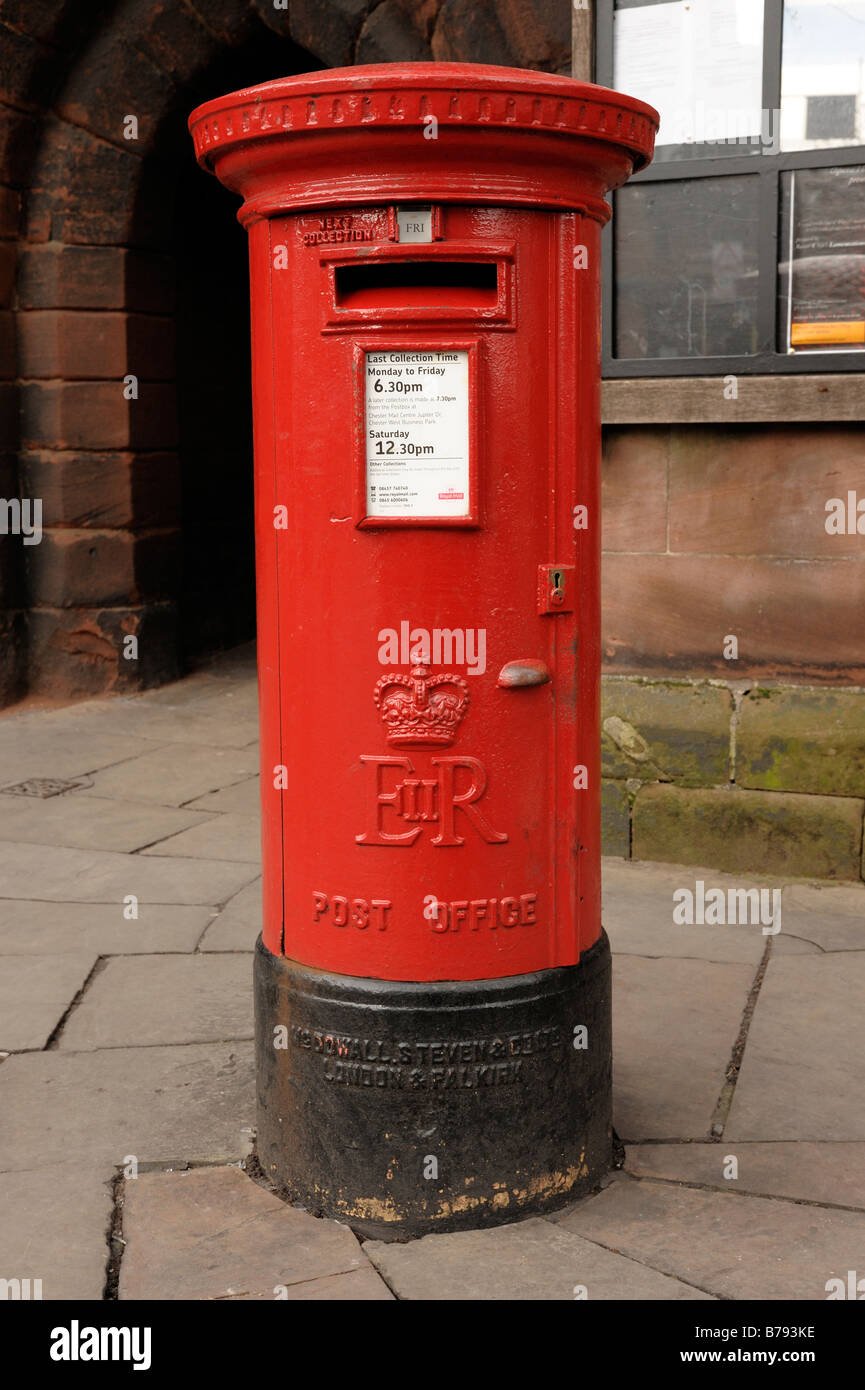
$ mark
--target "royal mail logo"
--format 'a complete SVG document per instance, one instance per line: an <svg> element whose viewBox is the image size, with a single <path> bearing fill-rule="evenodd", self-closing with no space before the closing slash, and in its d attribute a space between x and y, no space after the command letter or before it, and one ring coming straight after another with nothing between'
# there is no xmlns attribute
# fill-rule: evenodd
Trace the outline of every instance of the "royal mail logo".
<svg viewBox="0 0 865 1390"><path fill-rule="evenodd" d="M414 665L409 675L393 672L380 678L374 689L374 699L386 729L388 742L392 745L405 747L448 746L453 743L459 725L469 705L469 691L465 680L453 673L431 674L429 668L423 665Z"/></svg>
<svg viewBox="0 0 865 1390"><path fill-rule="evenodd" d="M436 847L457 847L467 843L460 830L468 825L487 844L499 844L508 842L508 834L493 827L478 805L486 790L486 772L477 758L445 756L430 758L432 776L425 776L417 770L409 758L401 755L361 755L360 760L370 771L367 829L355 836L358 845L381 846L413 845L426 828L435 829L430 843Z"/></svg>
<svg viewBox="0 0 865 1390"><path fill-rule="evenodd" d="M354 837L359 845L412 845L427 826L435 830L431 843L437 847L464 845L465 840L459 828L468 824L488 844L507 843L508 833L496 830L477 806L486 789L486 773L481 763L474 757L440 756L429 758L429 771L416 769L412 761L406 755L361 755L360 760L371 772L367 829ZM376 681L373 696L392 746L434 751L452 744L470 701L468 682L454 673L431 674L427 665L414 663L409 675L393 671Z"/></svg>

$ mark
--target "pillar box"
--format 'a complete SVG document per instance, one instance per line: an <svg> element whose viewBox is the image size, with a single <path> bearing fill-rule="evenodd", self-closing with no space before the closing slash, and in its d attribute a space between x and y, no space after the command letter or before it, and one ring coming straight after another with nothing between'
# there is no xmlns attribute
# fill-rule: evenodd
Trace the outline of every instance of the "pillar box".
<svg viewBox="0 0 865 1390"><path fill-rule="evenodd" d="M447 63L359 67L293 76L205 103L189 119L199 163L244 199L238 214L250 237L264 910L255 966L259 1164L288 1198L385 1239L490 1224L561 1206L595 1184L611 1162L610 955L600 916L599 277L606 194L650 161L658 115L643 103L601 88L533 71Z"/></svg>

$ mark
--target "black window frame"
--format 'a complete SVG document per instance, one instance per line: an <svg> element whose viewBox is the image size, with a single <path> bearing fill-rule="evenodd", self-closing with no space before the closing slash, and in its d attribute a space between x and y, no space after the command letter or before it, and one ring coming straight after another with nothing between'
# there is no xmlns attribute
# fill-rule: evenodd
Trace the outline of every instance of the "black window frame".
<svg viewBox="0 0 865 1390"><path fill-rule="evenodd" d="M726 153L709 157L679 158L654 163L629 180L628 186L650 182L668 182L713 177L752 175L758 177L758 283L756 317L758 351L739 356L640 358L614 357L616 265L613 228L616 194L612 195L613 219L603 231L602 327L602 375L604 379L819 373L862 372L865 367L865 350L785 353L777 348L778 249L781 201L781 176L785 171L865 165L865 145L859 144L818 149L772 153L760 145L758 152L741 155ZM783 0L764 0L762 110L780 109ZM613 34L615 0L596 0L595 31L595 79L601 86L614 87Z"/></svg>

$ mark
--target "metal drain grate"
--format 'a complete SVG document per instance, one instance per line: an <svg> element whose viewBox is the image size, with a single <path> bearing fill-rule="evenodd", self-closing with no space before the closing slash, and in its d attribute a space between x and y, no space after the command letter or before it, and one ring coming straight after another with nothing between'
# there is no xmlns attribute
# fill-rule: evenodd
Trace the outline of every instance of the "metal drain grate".
<svg viewBox="0 0 865 1390"><path fill-rule="evenodd" d="M0 793L10 795L49 798L77 788L92 787L92 779L85 777L75 779L43 778L32 778L19 783L0 788Z"/></svg>

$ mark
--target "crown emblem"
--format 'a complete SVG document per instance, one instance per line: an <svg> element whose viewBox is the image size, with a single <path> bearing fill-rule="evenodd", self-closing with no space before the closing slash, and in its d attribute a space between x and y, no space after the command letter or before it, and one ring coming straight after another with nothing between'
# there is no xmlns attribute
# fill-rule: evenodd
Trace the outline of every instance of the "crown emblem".
<svg viewBox="0 0 865 1390"><path fill-rule="evenodd" d="M454 740L458 726L469 705L469 690L465 680L454 674L445 673L432 675L426 666L414 665L409 675L393 672L380 678L374 688L374 699L387 731L388 743L399 746L450 745Z"/></svg>

